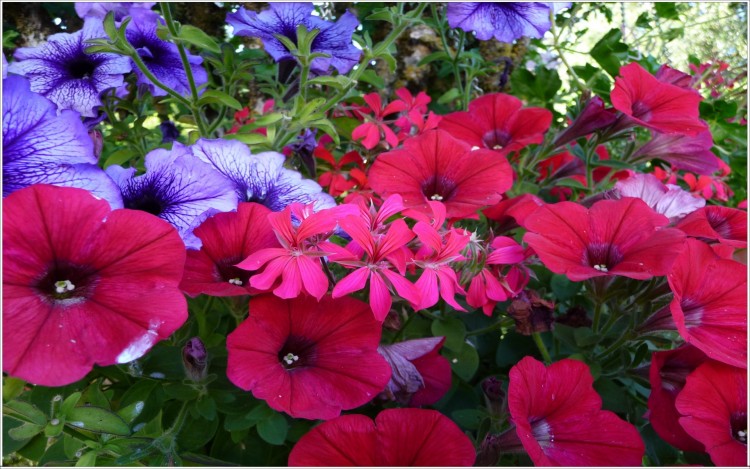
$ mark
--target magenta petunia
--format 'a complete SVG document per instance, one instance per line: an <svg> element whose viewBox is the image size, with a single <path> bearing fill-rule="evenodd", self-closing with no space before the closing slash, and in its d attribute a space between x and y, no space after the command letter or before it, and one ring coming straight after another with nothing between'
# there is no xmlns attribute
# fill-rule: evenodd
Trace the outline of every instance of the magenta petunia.
<svg viewBox="0 0 750 469"><path fill-rule="evenodd" d="M288 466L382 466L423 467L472 466L476 458L473 443L449 418L434 410L420 409L397 409L386 409L377 415L375 421L364 415L345 415L324 423L314 428L300 439L290 453Z"/></svg>
<svg viewBox="0 0 750 469"><path fill-rule="evenodd" d="M167 338L187 320L186 300L178 288L185 261L185 247L176 231L171 225L145 212L129 210L111 210L108 203L81 189L34 185L15 192L3 200L3 370L9 374L38 385L61 386L80 380L96 365L104 366L132 361L142 356L158 341Z"/></svg>
<svg viewBox="0 0 750 469"><path fill-rule="evenodd" d="M647 416L653 428L660 437L673 446L684 451L704 452L704 445L687 434L679 422L681 416L675 405L676 398L685 386L687 376L700 365L709 359L700 349L688 344L673 350L653 352L650 369L650 377L651 391L649 395Z"/></svg>
<svg viewBox="0 0 750 469"><path fill-rule="evenodd" d="M548 129L552 120L552 114L549 110L542 108L523 108L523 103L518 98L502 93L495 93L482 96L470 102L468 111L451 113L443 117L438 127L448 132L454 137L467 143L474 147L491 149L505 155L523 148L531 144L538 144L543 142L545 133Z"/></svg>
<svg viewBox="0 0 750 469"><path fill-rule="evenodd" d="M746 370L741 369L712 361L708 361L700 366L688 376L685 386L677 397L676 404L677 410L683 415L680 419L680 423L688 434L705 445L706 450L716 466L736 466L747 467L747 437L748 427L747 404L747 392L748 386Z"/></svg>
<svg viewBox="0 0 750 469"><path fill-rule="evenodd" d="M249 285L250 273L235 266L251 254L261 249L277 247L277 241L273 231L267 221L267 216L272 212L261 204L240 202L236 212L218 213L209 218L193 231L202 242L200 250L188 250L184 276L180 285L181 289L190 296L196 296L203 293L214 296L231 296L258 293Z"/></svg>
<svg viewBox="0 0 750 469"><path fill-rule="evenodd" d="M335 299L325 295L319 302L307 296L285 301L269 294L250 299L250 316L227 337L228 356L227 375L234 384L243 389L251 391L255 397L266 401L271 408L285 412L295 418L316 419L330 419L339 415L341 411L356 408L370 401L386 387L392 370L377 350L381 335L381 326L372 316L368 304L349 297Z"/></svg>
<svg viewBox="0 0 750 469"><path fill-rule="evenodd" d="M508 393L508 407L520 442L536 466L640 466L645 449L644 444L636 428L613 413L601 409L602 400L593 388L593 379L587 364L567 358L548 367L531 357L526 357L511 369Z"/></svg>
<svg viewBox="0 0 750 469"><path fill-rule="evenodd" d="M637 124L664 133L690 135L694 136L708 129L706 124L700 121L698 105L702 99L699 94L659 80L637 63L632 63L620 68L620 76L616 78L614 88L611 93L611 99L613 106L631 119Z"/></svg>
<svg viewBox="0 0 750 469"><path fill-rule="evenodd" d="M747 248L747 211L720 206L707 206L693 212L682 220L677 227L691 237L711 241L717 241L722 244L736 248Z"/></svg>
<svg viewBox="0 0 750 469"><path fill-rule="evenodd" d="M513 171L506 159L492 151L484 149L472 150L470 145L456 139L447 132L437 129L406 140L403 148L380 154L368 173L370 184L374 191L385 198L392 194L401 194L405 207L419 210L429 214L428 200L436 200L445 203L448 218L472 217L478 209L499 202L502 193L510 189L513 179Z"/></svg>
<svg viewBox="0 0 750 469"><path fill-rule="evenodd" d="M670 305L671 313L676 327L683 339L701 350L715 360L743 368L747 368L747 322L748 324L746 266L735 261L719 258L708 245L698 240L688 239L684 252L676 260L668 278L674 297Z"/></svg>
<svg viewBox="0 0 750 469"><path fill-rule="evenodd" d="M556 273L567 275L572 281L579 281L598 276L619 275L641 280L668 273L675 259L682 249L685 236L679 229L662 228L668 224L668 219L654 211L640 199L627 197L619 200L603 200L596 203L589 209L575 203L567 202L542 206L524 220L524 227L528 230L523 239L531 246L547 268Z"/></svg>

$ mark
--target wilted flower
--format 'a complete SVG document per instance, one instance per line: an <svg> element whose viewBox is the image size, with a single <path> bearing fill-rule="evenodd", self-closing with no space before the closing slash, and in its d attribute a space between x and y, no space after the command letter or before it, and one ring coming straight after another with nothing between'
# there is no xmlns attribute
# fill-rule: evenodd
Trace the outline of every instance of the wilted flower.
<svg viewBox="0 0 750 469"><path fill-rule="evenodd" d="M192 337L185 345L182 350L183 363L187 377L194 382L199 382L206 378L207 374L207 354L205 346L199 337Z"/></svg>
<svg viewBox="0 0 750 469"><path fill-rule="evenodd" d="M446 358L439 354L439 350L444 342L444 337L428 337L430 338L417 339L379 346L378 351L386 360L391 367L392 371L391 379L385 389L381 394L384 398L413 406L432 405L442 398L450 388L452 374L450 364Z"/></svg>

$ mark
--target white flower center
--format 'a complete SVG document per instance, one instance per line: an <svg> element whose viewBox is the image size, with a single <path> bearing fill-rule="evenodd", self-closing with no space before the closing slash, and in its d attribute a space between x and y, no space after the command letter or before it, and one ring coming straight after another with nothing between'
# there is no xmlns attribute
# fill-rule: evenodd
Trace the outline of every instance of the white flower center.
<svg viewBox="0 0 750 469"><path fill-rule="evenodd" d="M738 431L737 432L737 439L741 442L746 443L747 441L747 431L740 430Z"/></svg>
<svg viewBox="0 0 750 469"><path fill-rule="evenodd" d="M283 357L284 362L288 365L292 365L295 362L299 360L299 356L292 354L294 353L289 353Z"/></svg>
<svg viewBox="0 0 750 469"><path fill-rule="evenodd" d="M241 286L243 285L243 282L238 278L233 278L228 280L229 283L234 285Z"/></svg>
<svg viewBox="0 0 750 469"><path fill-rule="evenodd" d="M438 194L435 194L430 197L430 199L436 201L442 201L443 199L443 197L442 196Z"/></svg>
<svg viewBox="0 0 750 469"><path fill-rule="evenodd" d="M608 272L608 269L606 265L602 264L597 264L593 266L594 269L603 272Z"/></svg>
<svg viewBox="0 0 750 469"><path fill-rule="evenodd" d="M75 285L71 282L68 280L64 280L62 281L58 281L54 283L56 293L61 294L66 292L67 291L71 291L75 289Z"/></svg>

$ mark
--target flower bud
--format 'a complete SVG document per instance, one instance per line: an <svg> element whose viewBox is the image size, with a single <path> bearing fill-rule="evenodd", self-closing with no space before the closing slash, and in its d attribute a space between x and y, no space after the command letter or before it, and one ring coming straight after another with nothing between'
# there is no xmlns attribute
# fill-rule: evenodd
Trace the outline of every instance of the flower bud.
<svg viewBox="0 0 750 469"><path fill-rule="evenodd" d="M101 155L103 148L103 137L102 133L98 130L89 130L88 134L93 143L94 156L98 159Z"/></svg>
<svg viewBox="0 0 750 469"><path fill-rule="evenodd" d="M204 344L198 337L195 337L188 340L188 341L182 350L183 364L188 378L193 381L198 382L202 381L207 376L207 353Z"/></svg>

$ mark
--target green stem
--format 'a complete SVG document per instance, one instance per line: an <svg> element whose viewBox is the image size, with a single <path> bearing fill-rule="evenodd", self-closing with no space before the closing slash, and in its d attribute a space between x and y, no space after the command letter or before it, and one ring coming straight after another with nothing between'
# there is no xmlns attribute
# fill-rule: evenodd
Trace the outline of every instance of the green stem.
<svg viewBox="0 0 750 469"><path fill-rule="evenodd" d="M192 100L190 104L190 108L202 137L207 137L209 136L203 116L197 103L199 99L198 91L185 48L179 41L177 45L181 60L190 88ZM160 2L160 8L164 17L167 26L172 37L177 39L178 35L178 31L173 19L170 7L168 2Z"/></svg>
<svg viewBox="0 0 750 469"><path fill-rule="evenodd" d="M551 364L552 360L548 350L541 337L541 334L537 332L533 332L531 335L544 360L546 364Z"/></svg>
<svg viewBox="0 0 750 469"><path fill-rule="evenodd" d="M500 329L503 327L508 327L511 325L501 319L501 320L488 326L483 328L470 331L466 333L466 336L475 336L480 335Z"/></svg>
<svg viewBox="0 0 750 469"><path fill-rule="evenodd" d="M629 329L626 333L625 333L606 349L600 354L598 356L596 360L598 361L604 359L613 352L620 348L621 345L630 340L634 336Z"/></svg>
<svg viewBox="0 0 750 469"><path fill-rule="evenodd" d="M551 26L550 30L553 37L553 47L571 76L573 82L578 89L582 92L587 91L587 88L584 82L583 83L565 57L564 52L560 45L560 37L555 24L555 15L552 8L550 10L550 20Z"/></svg>
<svg viewBox="0 0 750 469"><path fill-rule="evenodd" d="M143 74L150 80L152 84L163 90L178 101L189 108L193 105L190 101L163 83L157 78L150 71L135 50L130 53L130 57Z"/></svg>
<svg viewBox="0 0 750 469"><path fill-rule="evenodd" d="M602 310L603 304L597 299L595 306L593 320L592 325L592 329L595 334L598 333Z"/></svg>

